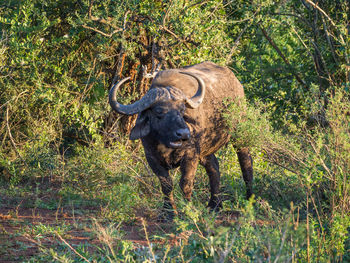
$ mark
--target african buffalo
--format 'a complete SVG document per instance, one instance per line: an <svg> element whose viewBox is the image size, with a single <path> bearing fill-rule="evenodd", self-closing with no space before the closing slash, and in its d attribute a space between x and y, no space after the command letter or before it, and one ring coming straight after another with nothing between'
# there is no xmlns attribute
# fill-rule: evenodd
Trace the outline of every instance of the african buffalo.
<svg viewBox="0 0 350 263"><path fill-rule="evenodd" d="M230 138L225 121L222 116L224 99L230 98L235 99L244 98L244 89L231 70L217 65L211 62L204 62L199 64L182 68L166 70L158 72L154 79L148 92L139 100L129 105L123 105L117 102L116 93L119 87L130 78L125 78L112 87L109 96L109 102L113 110L121 114L131 115L138 114L136 124L130 135L130 140L141 139L148 163L153 171L159 178L164 196L164 206L167 218L172 218L176 212L173 196L173 182L169 174L169 170L180 166L181 173L180 186L183 192L185 199L190 200L196 171L199 162L204 167L209 177L211 196L208 205L211 209L217 209L222 206L219 197L220 175L218 161L214 154L219 148L228 143ZM247 191L247 199L252 195L253 170L251 157L247 148L236 149Z"/></svg>

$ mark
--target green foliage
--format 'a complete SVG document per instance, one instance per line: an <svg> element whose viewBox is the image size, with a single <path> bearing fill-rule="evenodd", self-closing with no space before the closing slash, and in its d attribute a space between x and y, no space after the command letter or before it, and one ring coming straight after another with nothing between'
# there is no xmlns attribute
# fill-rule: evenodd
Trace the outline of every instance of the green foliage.
<svg viewBox="0 0 350 263"><path fill-rule="evenodd" d="M289 261L346 262L350 260L349 176L350 172L349 43L348 25L349 4L345 1L217 1L156 1L110 0L106 1L10 0L0 4L0 192L1 208L13 207L8 216L16 218L21 208L57 210L55 224L43 223L35 225L18 221L16 227L23 229L17 233L3 233L9 239L0 237L5 249L0 249L0 257L14 249L24 249L29 246L21 240L13 249L12 239L29 233L40 251L30 259L16 258L26 262L126 262L184 262L242 262ZM207 176L201 167L197 173L192 204L185 203L177 186L175 193L179 214L170 230L155 234L151 231L145 246L128 241L123 226L139 226L140 215L148 219L156 218L162 205L162 197L157 180L149 169L137 143L131 145L116 128L119 124L129 130L134 122L108 114L107 95L112 79L131 75L133 81L117 94L123 102L132 102L148 89L148 82L142 76L142 65L152 66L153 62L161 61L164 68L179 67L208 60L231 67L245 88L247 101L226 101L223 112L232 138L232 144L217 153L221 168L223 211L213 215L204 207L209 197ZM250 146L254 161L254 199L244 200L245 187L234 148ZM91 229L100 246L90 243L74 245L75 252L59 237L69 239L70 231L77 226L82 233ZM58 211L72 210L73 214L90 218L89 209L97 219L69 225L57 222ZM145 222L140 232L145 233L150 229ZM45 241L56 239L55 245L45 245ZM172 173L177 183L179 170Z"/></svg>
<svg viewBox="0 0 350 263"><path fill-rule="evenodd" d="M261 110L258 106L251 106L247 104L244 100L237 100L233 101L229 100L225 100L224 105L223 114L231 136L231 141L236 148L251 147L261 146L264 140L264 134L270 134L272 129L266 114L263 114Z"/></svg>
<svg viewBox="0 0 350 263"><path fill-rule="evenodd" d="M232 65L241 81L245 87L249 100L262 100L273 114L273 122L280 127L284 119L290 122L297 122L304 119L305 112L314 116L322 115L328 97L326 91L332 90L334 86L345 88L348 82L349 70L347 66L349 62L349 40L346 31L349 9L349 5L344 1L337 2L331 1L323 1L317 4L317 8L311 5L312 1L250 1L248 5L245 1L235 1L226 7L232 23L229 31L237 44L233 52ZM310 108L316 106L317 110L310 113ZM322 98L321 103L316 103L317 98Z"/></svg>

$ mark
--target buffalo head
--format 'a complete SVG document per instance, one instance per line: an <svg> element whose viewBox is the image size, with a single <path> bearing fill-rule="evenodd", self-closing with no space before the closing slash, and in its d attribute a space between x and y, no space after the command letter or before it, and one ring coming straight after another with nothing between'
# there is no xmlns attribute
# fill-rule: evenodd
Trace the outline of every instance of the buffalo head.
<svg viewBox="0 0 350 263"><path fill-rule="evenodd" d="M184 115L186 108L197 108L202 102L204 98L206 89L204 81L198 76L194 74L186 72L180 72L178 73L190 75L198 81L198 89L196 93L192 98L188 98L182 91L172 86L160 87L154 86L139 100L129 105L124 105L117 102L116 97L116 93L121 85L130 79L129 77L122 80L113 86L109 94L109 102L113 110L121 114L130 115L139 114L135 126L131 131L130 138L132 140L138 139L150 135L169 148L178 148L182 146L183 142L190 139L190 131L184 119ZM174 74L174 77L182 76L178 74Z"/></svg>

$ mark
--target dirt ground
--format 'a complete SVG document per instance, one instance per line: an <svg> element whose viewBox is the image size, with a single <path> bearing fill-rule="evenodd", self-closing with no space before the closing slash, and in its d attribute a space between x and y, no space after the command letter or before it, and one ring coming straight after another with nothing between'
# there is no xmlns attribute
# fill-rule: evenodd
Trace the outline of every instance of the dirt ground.
<svg viewBox="0 0 350 263"><path fill-rule="evenodd" d="M92 229L94 218L97 218L100 211L99 207L84 207L84 209L79 211L75 211L71 208L60 208L56 210L39 208L26 208L23 203L11 206L9 201L0 208L0 263L5 262L21 262L27 260L36 255L42 253L42 249L56 248L59 246L63 246L69 249L74 253L74 247L79 245L88 244L87 249L92 252L102 246L103 241L99 240L96 229ZM178 246L181 240L187 240L193 233L189 231L175 234L174 224L170 223L162 223L158 221L156 216L144 210L135 211L136 215L132 222L120 224L120 229L122 233L122 240L131 241L135 248L149 246L151 242L160 245L165 245ZM238 214L233 212L228 215L226 214L216 217L216 221L219 226L237 220ZM154 239L153 236L167 237L163 239ZM58 233L61 228L65 228L61 235ZM51 195L48 199L53 198Z"/></svg>
<svg viewBox="0 0 350 263"><path fill-rule="evenodd" d="M61 210L57 211L45 209L20 208L16 209L10 208L0 208L0 262L16 262L28 259L40 252L40 247L48 248L53 246L58 242L71 246L87 243L94 245L99 246L100 242L91 228L79 228L79 225L90 222L93 217L93 212L83 216L79 216L75 215L70 211ZM148 246L150 241L146 239L145 228L149 237L157 233L169 233L171 225L164 223L159 223L151 219L146 219L138 215L133 223L121 225L121 229L124 233L123 240L131 241L136 246ZM65 233L64 238L53 234L44 237L40 243L35 238L35 234L32 228L41 224L48 226L57 227L64 224L70 226L70 230ZM177 238L182 238L174 236L173 245L177 243ZM94 249L92 245L90 249Z"/></svg>

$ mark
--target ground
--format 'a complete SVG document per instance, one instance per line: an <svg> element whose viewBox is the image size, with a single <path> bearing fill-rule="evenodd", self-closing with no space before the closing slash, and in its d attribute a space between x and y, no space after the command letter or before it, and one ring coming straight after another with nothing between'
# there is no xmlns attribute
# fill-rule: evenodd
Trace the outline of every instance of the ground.
<svg viewBox="0 0 350 263"><path fill-rule="evenodd" d="M13 207L4 207L0 209L0 242L2 245L0 251L0 262L18 262L29 258L39 253L40 247L42 246L47 248L53 246L59 242L73 247L80 244L89 243L92 250L99 246L100 242L91 229L78 226L84 226L96 216L96 211L92 210L88 211L86 215L74 215L73 211L62 209L57 210ZM150 218L147 219L141 215L136 217L134 222L122 225L121 228L126 235L122 238L127 241L131 241L135 246L148 246L150 241L147 241L142 220L146 226L147 234L151 237L160 232L168 232L171 227L166 223L160 223ZM35 239L38 235L37 231L32 231L38 226L52 227L53 230L62 225L72 226L64 235L64 240L58 233L47 236L39 242ZM174 237L174 245L176 242L176 237Z"/></svg>
<svg viewBox="0 0 350 263"><path fill-rule="evenodd" d="M84 245L92 252L98 250L107 240L101 240L101 236L96 235L96 225L92 222L98 217L99 212L97 207L84 207L84 215L81 210L79 211L69 208L50 209L38 208L30 208L22 207L20 204L15 206L4 206L0 208L0 262L21 262L26 261L46 251L50 248L64 247L74 253L79 253L74 248ZM172 223L162 223L157 221L155 217L150 216L146 210L139 210L130 222L121 224L119 230L123 234L122 238L124 241L131 242L135 249L142 247L148 247L152 243L163 245L177 246L181 241L185 241L193 233L190 231L186 231L175 234L174 228ZM235 220L237 216L236 212L216 218L219 225L224 221ZM160 236L167 237L163 239L156 239Z"/></svg>

